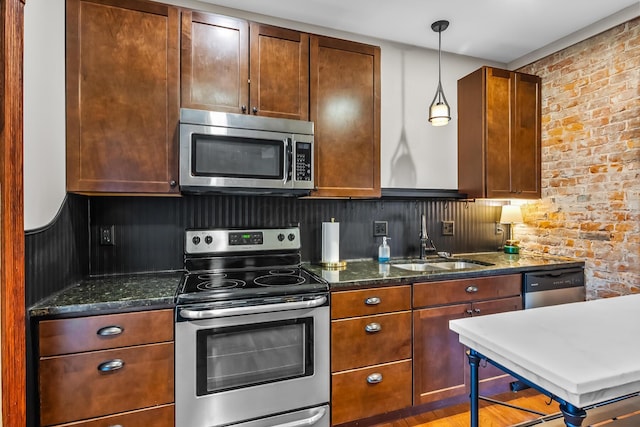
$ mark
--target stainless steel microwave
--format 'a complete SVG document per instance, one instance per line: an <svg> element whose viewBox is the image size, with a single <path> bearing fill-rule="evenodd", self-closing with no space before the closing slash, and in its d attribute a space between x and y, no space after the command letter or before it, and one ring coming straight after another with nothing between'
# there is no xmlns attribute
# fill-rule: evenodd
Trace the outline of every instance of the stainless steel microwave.
<svg viewBox="0 0 640 427"><path fill-rule="evenodd" d="M179 129L180 186L182 192L215 192L232 193L302 195L309 194L314 185L314 122L187 109L181 109Z"/></svg>

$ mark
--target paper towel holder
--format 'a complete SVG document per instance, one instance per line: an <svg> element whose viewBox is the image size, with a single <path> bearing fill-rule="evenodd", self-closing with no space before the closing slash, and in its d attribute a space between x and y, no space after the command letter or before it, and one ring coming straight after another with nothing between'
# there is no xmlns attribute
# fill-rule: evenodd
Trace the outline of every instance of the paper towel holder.
<svg viewBox="0 0 640 427"><path fill-rule="evenodd" d="M323 222L323 226L322 257L320 264L324 269L329 270L342 270L346 268L346 261L340 261L337 253L329 256L325 257L325 228L325 224L330 225ZM331 217L331 225L340 226L335 221L335 217ZM333 259L330 262L327 258ZM339 241L335 243L339 245Z"/></svg>

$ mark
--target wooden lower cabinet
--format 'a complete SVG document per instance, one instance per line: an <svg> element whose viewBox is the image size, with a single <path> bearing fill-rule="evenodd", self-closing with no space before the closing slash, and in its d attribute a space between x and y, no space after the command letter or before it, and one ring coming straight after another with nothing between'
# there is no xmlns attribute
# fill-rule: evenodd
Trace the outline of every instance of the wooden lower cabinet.
<svg viewBox="0 0 640 427"><path fill-rule="evenodd" d="M331 346L332 395L332 424L336 425L393 411L411 406L412 395L411 326L411 285L336 292L332 294Z"/></svg>
<svg viewBox="0 0 640 427"><path fill-rule="evenodd" d="M361 420L401 410L419 410L420 405L442 405L443 400L459 398L469 393L469 370L465 347L459 343L458 335L449 329L449 321L460 318L518 310L522 309L521 274L494 276L420 283L406 285L333 292L331 306L332 425L360 425ZM480 391L494 393L513 379L492 365L480 367ZM364 421L365 426L376 419ZM366 332L373 329L378 332Z"/></svg>
<svg viewBox="0 0 640 427"><path fill-rule="evenodd" d="M414 285L414 300L413 323L414 336L413 349L414 371L414 405L431 403L451 398L469 393L469 370L465 347L459 343L458 335L449 329L449 321L461 318L518 310L522 308L521 287L521 275L513 275L418 284ZM481 390L493 388L498 382L507 382L511 379L501 371L490 365L480 368ZM450 304L416 309L415 304L429 304L430 296L440 304L442 295L448 293ZM488 299L476 301L478 295Z"/></svg>
<svg viewBox="0 0 640 427"><path fill-rule="evenodd" d="M88 421L84 421L61 424L55 427L115 427L119 426L126 427L174 427L175 423L174 420L175 416L174 405L170 404L157 407L132 411L126 413L96 418Z"/></svg>
<svg viewBox="0 0 640 427"><path fill-rule="evenodd" d="M402 359L411 359L411 311L383 314L375 316L368 316L351 319L333 321L332 326L332 353L331 366L333 372ZM369 330L379 328L378 332L367 332Z"/></svg>
<svg viewBox="0 0 640 427"><path fill-rule="evenodd" d="M41 321L39 327L40 357L38 363L40 410L40 426L58 426L62 425L90 427L129 426L172 426L174 422L174 369L173 310L168 309L133 313L126 313Z"/></svg>
<svg viewBox="0 0 640 427"><path fill-rule="evenodd" d="M335 425L392 411L397 410L411 406L411 389L412 363L410 359L341 372L332 374L332 424Z"/></svg>

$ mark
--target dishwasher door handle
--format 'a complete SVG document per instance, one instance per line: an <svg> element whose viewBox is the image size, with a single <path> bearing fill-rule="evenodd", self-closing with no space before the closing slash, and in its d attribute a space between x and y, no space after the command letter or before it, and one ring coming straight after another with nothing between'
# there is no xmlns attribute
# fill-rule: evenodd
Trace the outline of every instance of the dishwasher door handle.
<svg viewBox="0 0 640 427"><path fill-rule="evenodd" d="M325 304L327 300L327 296L321 295L309 300L268 304L252 306L214 309L196 309L184 308L180 310L180 316L187 319L194 320L198 320L241 315L265 313L278 311L314 308Z"/></svg>

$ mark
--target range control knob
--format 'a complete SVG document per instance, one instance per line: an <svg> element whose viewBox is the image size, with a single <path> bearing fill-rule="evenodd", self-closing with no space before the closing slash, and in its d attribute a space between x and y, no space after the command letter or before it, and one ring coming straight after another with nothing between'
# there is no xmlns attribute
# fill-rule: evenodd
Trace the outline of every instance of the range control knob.
<svg viewBox="0 0 640 427"><path fill-rule="evenodd" d="M285 238L284 234L280 233L279 235L278 233L277 239L282 242Z"/></svg>
<svg viewBox="0 0 640 427"><path fill-rule="evenodd" d="M291 232L288 236L288 240L291 241L293 241L295 239L295 235L292 233Z"/></svg>
<svg viewBox="0 0 640 427"><path fill-rule="evenodd" d="M194 236L192 239L192 241L194 245L198 245L199 244L201 240L199 236Z"/></svg>
<svg viewBox="0 0 640 427"><path fill-rule="evenodd" d="M212 236L208 235L205 238L205 243L209 245L210 244L211 244L213 240Z"/></svg>

